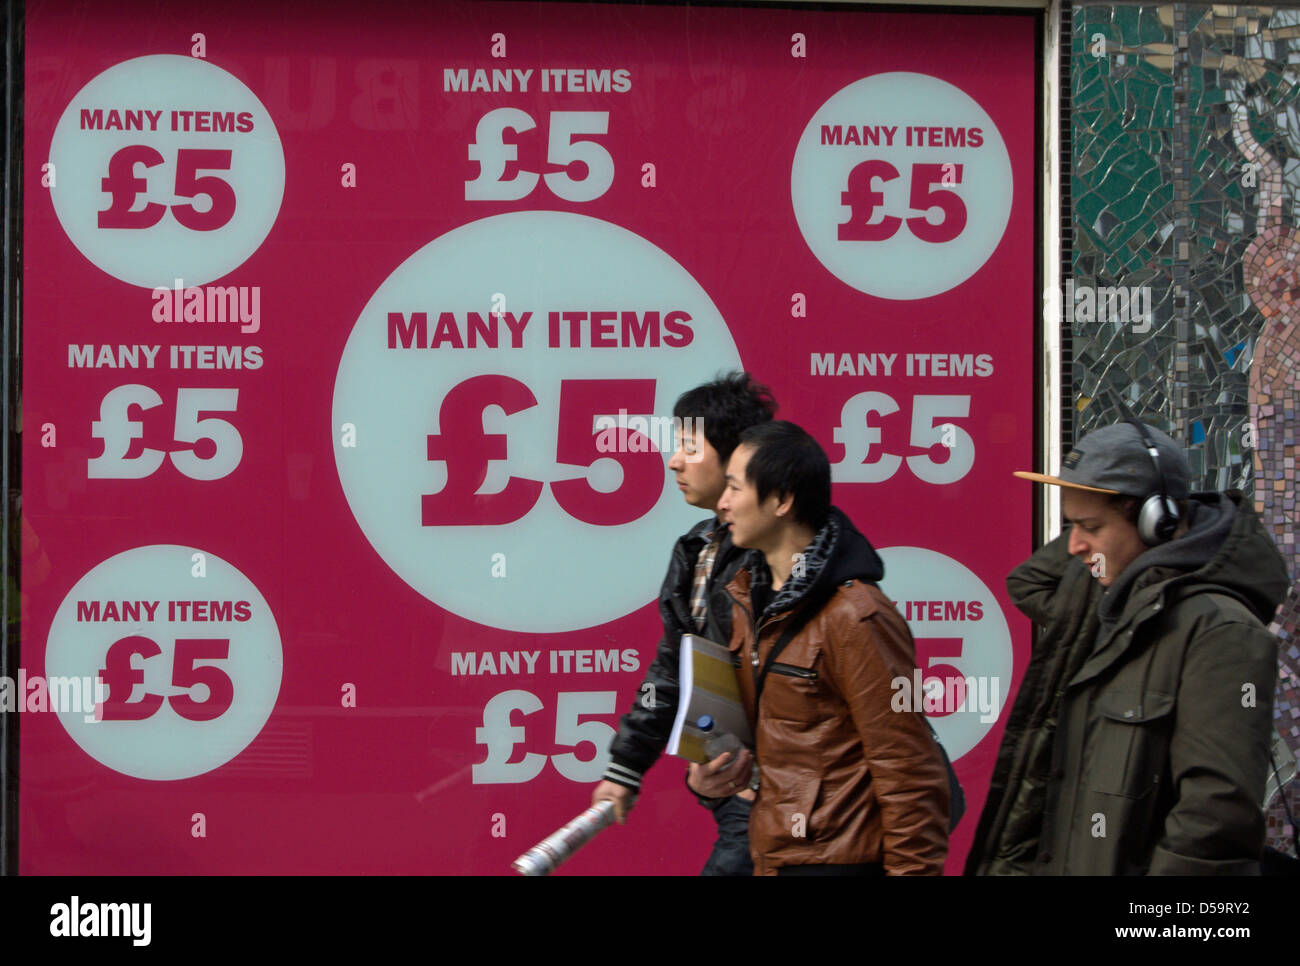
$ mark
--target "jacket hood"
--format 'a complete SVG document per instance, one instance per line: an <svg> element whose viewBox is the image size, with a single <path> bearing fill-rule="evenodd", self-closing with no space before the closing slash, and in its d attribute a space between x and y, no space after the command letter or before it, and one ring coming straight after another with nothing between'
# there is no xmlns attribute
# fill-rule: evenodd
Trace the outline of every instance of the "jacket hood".
<svg viewBox="0 0 1300 966"><path fill-rule="evenodd" d="M875 550L844 513L836 507L832 507L826 522L803 552L803 560L797 564L789 579L763 609L763 614L775 614L793 609L807 600L829 598L837 585L855 579L875 583L884 578L884 565ZM762 554L752 550L745 563L755 576L755 587L761 582L770 583L770 573Z"/></svg>
<svg viewBox="0 0 1300 966"><path fill-rule="evenodd" d="M1184 536L1146 551L1135 560L1100 601L1099 614L1104 624L1118 620L1134 590L1163 581L1175 581L1174 586L1203 589L1210 584L1243 601L1267 627L1291 585L1283 558L1240 491L1193 493L1189 499L1188 531Z"/></svg>

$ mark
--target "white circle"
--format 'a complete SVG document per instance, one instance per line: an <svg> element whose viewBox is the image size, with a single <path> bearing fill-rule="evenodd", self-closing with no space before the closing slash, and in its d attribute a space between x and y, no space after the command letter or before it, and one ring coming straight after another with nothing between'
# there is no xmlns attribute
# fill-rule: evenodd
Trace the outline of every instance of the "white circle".
<svg viewBox="0 0 1300 966"><path fill-rule="evenodd" d="M896 300L923 299L951 289L972 276L996 249L1008 223L1013 192L1011 164L1002 136L981 106L958 87L930 75L893 71L860 79L837 92L816 111L798 142L791 173L792 204L798 225L809 248L827 270L850 286L869 295ZM854 226L879 225L887 218L899 221L870 231L875 240L841 239L841 232L854 234ZM845 201L845 193L860 204L868 188L882 196L869 212ZM872 162L877 165L876 177L862 177L874 169L864 166L850 184L853 169ZM940 232L946 240L925 240L917 233ZM924 218L927 224L908 225L908 219ZM898 175L888 178L887 164Z"/></svg>
<svg viewBox="0 0 1300 966"><path fill-rule="evenodd" d="M175 55L150 55L118 63L95 77L76 94L60 118L50 146L53 182L48 190L60 223L77 249L104 272L133 285L171 288L179 278L186 287L201 285L231 273L258 249L276 221L286 184L284 154L276 127L265 107L246 85L227 71L201 59ZM165 206L158 221L147 227L100 227L100 214L114 209L112 192L103 188L114 156L136 145L159 164L132 163L129 172L146 186L134 195L129 211L142 211L150 204ZM234 193L234 214L218 228L188 228L178 220L177 206L190 206L199 215L212 210L216 199L204 189ZM230 152L228 169L219 157L190 152ZM218 125L231 130L194 130L199 125L210 128Z"/></svg>
<svg viewBox="0 0 1300 966"><path fill-rule="evenodd" d="M331 413L336 463L348 505L377 554L409 585L436 604L478 623L513 631L558 632L590 627L624 616L655 598L674 539L707 512L689 507L668 480L672 406L680 393L740 364L737 350L725 323L705 291L676 261L648 241L614 224L572 213L531 211L492 216L454 229L413 254L381 285L356 322L340 361ZM566 440L588 454L568 464L559 463L561 384L590 380L653 388L652 405L626 412L628 422L645 413L658 419L654 459L637 457L633 482L646 496L640 515L612 526L586 522L558 502L555 487L567 479L584 479L588 503L626 483L617 455L594 451L595 415L619 416L615 401L595 413L576 407L566 414ZM477 438L479 416L485 433L505 438L505 460L493 459L475 493L488 500L513 478L542 484L525 515L503 524L424 525L423 499L447 493L449 463L429 456L450 431L460 434L464 453L486 452L489 441ZM567 321L552 330L550 312L616 312L615 339L644 345L571 348ZM453 427L441 425L448 396L472 380L490 379L536 401L517 400L511 415L485 397ZM390 312L411 327L416 312L426 313L424 348L388 347ZM470 348L467 313L474 312L482 326L492 325L497 310L495 349L482 337ZM650 345L649 330L624 332L623 312L636 312L637 326L657 311L657 345ZM686 313L689 345L668 345L670 312ZM464 347L453 347L448 326L438 348L430 348L446 312ZM515 345L505 319L521 320L530 312Z"/></svg>
<svg viewBox="0 0 1300 966"><path fill-rule="evenodd" d="M102 562L82 577L63 600L51 625L45 659L46 682L62 679L70 697L73 680L92 683L105 669L109 650L128 637L143 637L157 646L159 654L128 659L143 676L127 696L108 691L106 704L151 701L149 694L162 697L154 711L138 720L96 720L81 683L81 708L57 708L60 721L76 743L95 760L120 773L149 780L177 780L207 773L231 760L250 744L268 720L279 693L283 662L281 641L274 616L260 592L239 570L215 555L184 546L156 545L131 549ZM198 721L177 712L176 699L206 702L215 698L204 678L229 682L230 701L218 716ZM205 576L195 577L195 554L201 553ZM207 656L187 661L183 656L187 648ZM184 645L178 660L177 640L203 641L197 645ZM224 640L225 658L211 657ZM181 687L172 683L177 677L195 682ZM188 602L184 610L171 608L172 602ZM192 609L195 600L205 604L201 613Z"/></svg>
<svg viewBox="0 0 1300 966"><path fill-rule="evenodd" d="M925 701L926 679L938 681L942 676L929 673L932 667L944 664L958 671L966 683L959 689L945 690L944 701L950 692L958 703L952 706L942 703L936 690L927 715L953 762L976 746L992 728L1009 696L1014 658L1009 628L995 596L977 575L955 559L927 548L893 547L877 551L886 565L882 589L895 603L912 631L922 686L920 701ZM915 687L897 690L915 697Z"/></svg>

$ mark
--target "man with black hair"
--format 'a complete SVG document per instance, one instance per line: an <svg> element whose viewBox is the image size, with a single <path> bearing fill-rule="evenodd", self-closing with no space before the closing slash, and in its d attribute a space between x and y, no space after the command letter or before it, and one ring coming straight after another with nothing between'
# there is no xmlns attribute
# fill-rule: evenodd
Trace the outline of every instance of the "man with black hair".
<svg viewBox="0 0 1300 966"><path fill-rule="evenodd" d="M1191 470L1178 443L1157 429L1129 420L1086 435L1064 459L1060 477L1018 471L1017 476L1060 487L1066 529L1013 571L1006 581L1012 601L1042 629L1006 726L990 789L966 866L966 874L1256 874L1264 839L1263 795L1268 767L1278 646L1265 627L1290 586L1283 560L1239 491L1190 493Z"/></svg>
<svg viewBox="0 0 1300 966"><path fill-rule="evenodd" d="M743 372L735 372L687 391L676 402L673 413L680 432L679 444L668 465L686 502L711 514L677 540L661 590L659 607L665 633L629 712L624 715L610 747L610 763L591 800L613 800L620 823L634 803L645 773L664 751L678 707L680 638L683 633L694 633L724 644L730 637L730 602L722 589L740 567L743 552L734 547L715 510L725 484L724 469L743 431L771 419L777 406L768 389ZM718 826L718 839L702 875L749 875L751 871L747 831L753 795L739 779L733 793L717 800L700 801L712 810ZM721 755L707 766L711 773L748 776L753 762L749 751Z"/></svg>
<svg viewBox="0 0 1300 966"><path fill-rule="evenodd" d="M877 585L884 567L874 550L843 513L831 505L831 466L821 446L799 426L779 420L747 429L729 462L719 509L737 547L751 548L743 568L726 587L734 606L730 645L740 656L738 675L742 699L753 727L760 780L749 828L755 874L875 875L888 874L941 874L947 852L949 785L942 754L919 709L894 711L892 681L915 670L914 644L906 623ZM719 795L735 789L705 767L692 765L689 783L698 794Z"/></svg>

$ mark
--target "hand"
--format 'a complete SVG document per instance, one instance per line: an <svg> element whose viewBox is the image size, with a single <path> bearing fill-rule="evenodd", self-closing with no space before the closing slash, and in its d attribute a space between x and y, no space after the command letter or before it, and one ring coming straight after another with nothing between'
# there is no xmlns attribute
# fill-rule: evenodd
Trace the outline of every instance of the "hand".
<svg viewBox="0 0 1300 966"><path fill-rule="evenodd" d="M613 801L615 808L615 818L620 825L625 823L627 813L631 810L637 796L633 791L625 786L606 780L602 780L595 787L591 802L593 806L603 800Z"/></svg>
<svg viewBox="0 0 1300 966"><path fill-rule="evenodd" d="M705 764L691 763L688 772L687 784L696 794L709 798L725 798L741 792L748 787L753 764L753 757L749 749L743 749L733 758L732 752L725 752L717 758Z"/></svg>

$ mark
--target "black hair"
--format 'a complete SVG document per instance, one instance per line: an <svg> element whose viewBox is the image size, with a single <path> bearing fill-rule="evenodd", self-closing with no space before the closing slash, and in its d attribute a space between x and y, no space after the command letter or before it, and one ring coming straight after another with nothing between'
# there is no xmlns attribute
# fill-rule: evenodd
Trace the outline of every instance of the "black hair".
<svg viewBox="0 0 1300 966"><path fill-rule="evenodd" d="M746 372L734 371L719 376L713 381L688 390L679 397L673 409L673 416L682 420L692 418L698 421L706 439L716 452L724 469L743 431L753 426L770 421L778 406L768 387L758 383Z"/></svg>
<svg viewBox="0 0 1300 966"><path fill-rule="evenodd" d="M767 422L747 429L741 434L738 445L744 445L753 450L746 468L746 479L755 486L760 503L774 492L782 499L793 495L793 519L818 531L826 523L831 503L831 472L827 454L813 437L794 423L781 420Z"/></svg>

